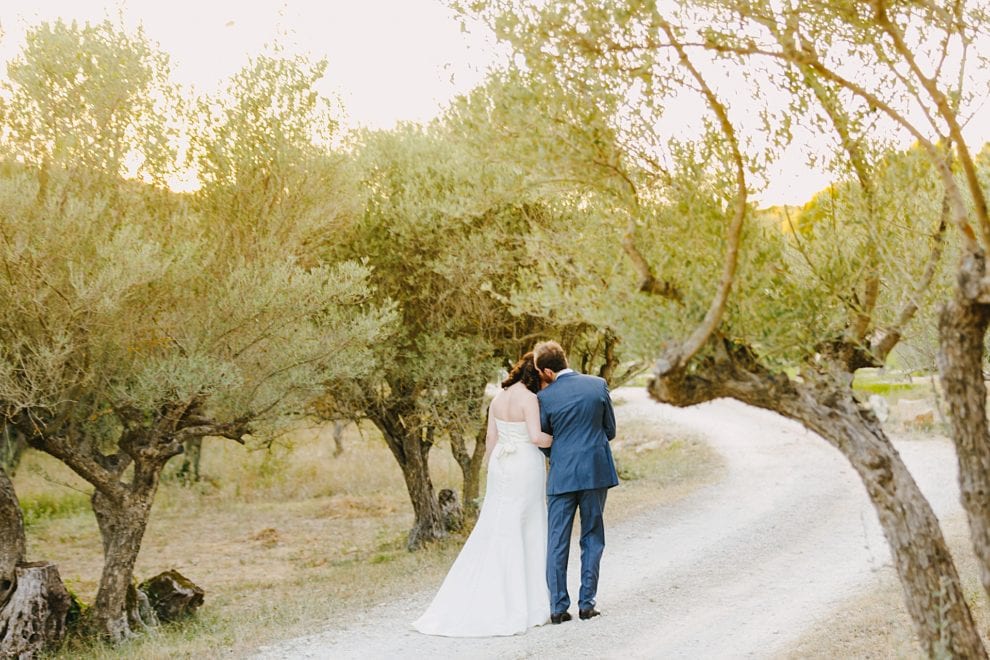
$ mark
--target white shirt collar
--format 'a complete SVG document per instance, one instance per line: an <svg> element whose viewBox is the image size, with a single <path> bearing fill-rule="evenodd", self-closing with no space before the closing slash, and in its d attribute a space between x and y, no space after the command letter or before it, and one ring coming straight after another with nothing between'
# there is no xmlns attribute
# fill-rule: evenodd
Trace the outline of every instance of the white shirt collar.
<svg viewBox="0 0 990 660"><path fill-rule="evenodd" d="M556 373L557 377L558 376L570 373L574 373L573 369L569 368L566 368Z"/></svg>

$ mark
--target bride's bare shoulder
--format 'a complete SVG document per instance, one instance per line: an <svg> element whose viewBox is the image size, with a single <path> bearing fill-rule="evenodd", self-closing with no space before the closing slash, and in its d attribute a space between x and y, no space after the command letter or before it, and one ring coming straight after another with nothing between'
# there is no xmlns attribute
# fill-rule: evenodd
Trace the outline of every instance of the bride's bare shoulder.
<svg viewBox="0 0 990 660"><path fill-rule="evenodd" d="M536 394L533 392L520 382L510 387L509 390L512 390L516 396L522 399L536 399Z"/></svg>

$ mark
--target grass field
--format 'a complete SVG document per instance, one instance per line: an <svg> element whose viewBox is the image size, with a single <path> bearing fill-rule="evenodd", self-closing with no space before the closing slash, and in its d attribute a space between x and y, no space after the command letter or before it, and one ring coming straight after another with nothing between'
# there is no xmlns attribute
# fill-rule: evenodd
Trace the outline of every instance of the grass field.
<svg viewBox="0 0 990 660"><path fill-rule="evenodd" d="M869 394L878 394L887 398L892 404L901 397L914 398L927 398L932 396L935 385L932 375L914 375L907 373L880 372L880 370L863 368L856 371L853 382L853 389Z"/></svg>
<svg viewBox="0 0 990 660"><path fill-rule="evenodd" d="M172 477L162 484L135 571L139 580L173 567L206 590L206 603L195 617L113 648L87 640L69 642L55 657L150 658L241 656L264 643L317 630L353 610L438 585L465 538L462 534L417 554L406 552L403 541L413 519L399 468L376 431L351 426L345 436L346 453L334 459L331 429L318 427L296 430L288 443L266 451L245 449L228 441L210 439L204 444L201 482L187 487ZM94 600L102 563L100 539L87 499L88 487L53 458L29 452L14 480L27 515L28 559L56 561L67 586L87 602ZM650 507L677 499L718 474L718 459L703 443L634 419L624 423L619 407L621 445L614 454L624 484L609 496L610 524ZM437 447L430 456L435 488L459 488L460 472L446 447Z"/></svg>

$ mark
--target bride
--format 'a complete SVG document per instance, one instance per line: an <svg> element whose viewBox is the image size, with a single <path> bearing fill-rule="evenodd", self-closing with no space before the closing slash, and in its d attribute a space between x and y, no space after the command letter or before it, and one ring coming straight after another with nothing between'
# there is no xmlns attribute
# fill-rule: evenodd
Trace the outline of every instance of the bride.
<svg viewBox="0 0 990 660"><path fill-rule="evenodd" d="M545 459L538 447L550 447L553 438L541 431L539 409L536 393L541 386L531 351L515 364L489 408L485 461L489 465L486 493L478 521L428 609L412 626L421 633L453 637L481 637L519 634L533 626L545 624L550 616L549 593L546 580L547 524Z"/></svg>

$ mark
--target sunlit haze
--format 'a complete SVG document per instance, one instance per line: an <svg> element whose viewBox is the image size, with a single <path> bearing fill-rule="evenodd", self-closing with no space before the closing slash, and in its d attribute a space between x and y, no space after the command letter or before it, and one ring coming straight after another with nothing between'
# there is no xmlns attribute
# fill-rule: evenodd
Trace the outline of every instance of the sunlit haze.
<svg viewBox="0 0 990 660"><path fill-rule="evenodd" d="M120 15L128 28L142 24L146 33L172 57L174 79L199 91L211 91L245 64L249 56L259 53L265 45L277 39L290 52L328 58L327 77L320 83L320 91L341 100L346 115L344 125L389 128L399 121L427 121L455 96L482 82L485 68L495 59L493 38L480 29L465 32L442 0L349 0L276 2L271 0L188 0L111 2L59 0L5 0L0 11L0 66L22 49L26 29L38 22L57 19L95 21ZM763 204L801 203L829 183L826 175L808 168L804 156L795 148L784 155L768 189L759 196Z"/></svg>

